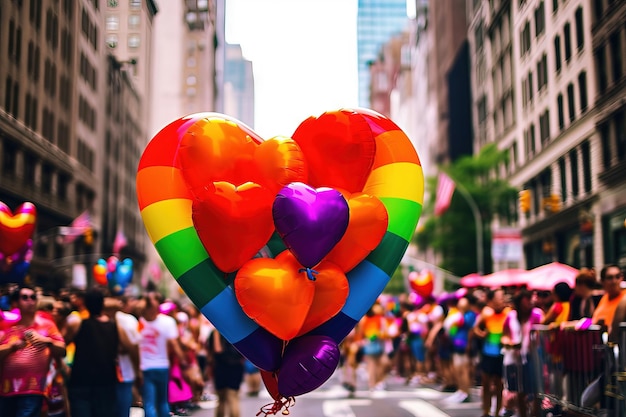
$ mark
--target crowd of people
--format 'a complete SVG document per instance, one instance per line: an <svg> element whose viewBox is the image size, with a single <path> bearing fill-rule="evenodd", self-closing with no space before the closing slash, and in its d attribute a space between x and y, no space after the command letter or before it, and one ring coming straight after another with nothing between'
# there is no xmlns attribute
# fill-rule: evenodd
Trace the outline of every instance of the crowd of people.
<svg viewBox="0 0 626 417"><path fill-rule="evenodd" d="M231 345L192 304L166 300L155 290L139 296L109 296L102 287L86 290L71 289L52 295L26 285L9 287L0 298L0 407L2 417L69 416L111 416L128 417L132 406L143 407L146 417L184 416L209 396L217 399L216 417L238 417L240 389L245 381L249 395L257 396L262 385L260 372ZM585 323L599 326L606 331L609 341L619 341L619 323L626 322L626 301L622 270L616 265L607 265L599 272L582 268L572 288L564 282L557 283L552 291L533 291L524 286L461 289L435 297L412 294L381 296L341 344L342 359L340 373L344 388L353 396L359 382L359 371L373 395L385 389L390 374L401 378L407 386L434 386L451 393L444 401L451 403L469 402L474 387L480 387L483 415L537 415L536 356L531 354L531 331L539 325L549 329L582 328ZM584 401L591 407L602 405L602 399L588 393ZM550 369L554 377L562 368Z"/></svg>
<svg viewBox="0 0 626 417"><path fill-rule="evenodd" d="M494 288L465 288L437 297L416 297L406 294L396 297L381 297L342 344L343 361L342 366L343 385L351 394L356 390L358 368L366 370L367 384L373 395L384 388L390 374L402 378L409 386L434 386L452 394L444 400L449 403L470 402L471 388L480 386L483 417L498 415L538 415L539 398L536 394L545 388L537 386L537 359L531 355L531 331L539 326L546 329L587 328L594 324L608 334L609 341L618 341L619 323L626 322L626 300L622 272L618 265L606 265L598 275L594 270L584 268L580 270L572 288L565 282L556 283L552 291L531 291L526 285ZM602 405L601 399L588 396L584 400L586 407L598 407ZM555 374L563 370L558 367L548 369ZM602 374L602 369L595 369L595 376Z"/></svg>
<svg viewBox="0 0 626 417"><path fill-rule="evenodd" d="M143 407L146 417L186 416L199 405L199 401L217 399L216 417L239 416L239 391L245 377L251 395L258 395L261 383L259 371L248 363L215 329L193 304L164 300L159 292L149 291L139 297L111 296L102 287L86 290L70 289L51 295L27 285L6 287L0 302L4 306L0 319L0 413L1 417L82 416L128 417L132 406Z"/></svg>

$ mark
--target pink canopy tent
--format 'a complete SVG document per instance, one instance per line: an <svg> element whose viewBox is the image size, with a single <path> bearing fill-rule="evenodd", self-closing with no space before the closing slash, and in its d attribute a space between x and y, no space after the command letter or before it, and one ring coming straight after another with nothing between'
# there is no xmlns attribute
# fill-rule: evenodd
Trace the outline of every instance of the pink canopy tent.
<svg viewBox="0 0 626 417"><path fill-rule="evenodd" d="M527 283L527 277L528 271L521 269L505 269L507 270L498 271L488 275L484 276L482 280L482 285L486 287L493 288L501 287L506 286L519 286Z"/></svg>
<svg viewBox="0 0 626 417"><path fill-rule="evenodd" d="M470 288L477 287L481 285L482 280L483 276L477 273L472 273L465 276L464 276L460 279L460 283L463 287Z"/></svg>
<svg viewBox="0 0 626 417"><path fill-rule="evenodd" d="M566 282L572 289L575 284L575 279L579 272L579 270L568 265L555 262L553 262L548 264L537 267L528 271L526 276L528 289L547 291L552 290L557 283L562 282Z"/></svg>

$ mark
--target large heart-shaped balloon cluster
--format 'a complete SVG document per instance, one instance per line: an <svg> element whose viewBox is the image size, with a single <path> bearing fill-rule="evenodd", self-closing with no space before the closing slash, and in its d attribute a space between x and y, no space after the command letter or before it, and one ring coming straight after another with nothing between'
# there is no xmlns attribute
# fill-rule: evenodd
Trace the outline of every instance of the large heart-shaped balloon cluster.
<svg viewBox="0 0 626 417"><path fill-rule="evenodd" d="M401 259L415 230L423 202L423 172L415 149L402 130L388 118L367 109L341 109L303 120L292 136L265 140L241 122L220 113L200 113L187 116L168 124L149 143L140 160L137 177L138 202L147 232L168 269L197 307L239 351L264 372L264 381L276 400L309 392L323 384L333 373L339 362L338 345L380 295Z"/></svg>
<svg viewBox="0 0 626 417"><path fill-rule="evenodd" d="M5 203L0 202L0 283L22 283L24 280L30 268L30 263L32 256L32 241L31 237L35 229L37 213L34 203L26 202L17 207L14 213L11 210Z"/></svg>

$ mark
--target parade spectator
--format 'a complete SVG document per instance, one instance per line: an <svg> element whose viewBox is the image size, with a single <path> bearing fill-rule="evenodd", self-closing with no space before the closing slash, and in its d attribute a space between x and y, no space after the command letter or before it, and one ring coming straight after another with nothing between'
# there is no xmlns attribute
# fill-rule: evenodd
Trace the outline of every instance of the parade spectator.
<svg viewBox="0 0 626 417"><path fill-rule="evenodd" d="M503 356L501 353L501 339L504 329L504 323L510 310L505 303L505 294L502 288L487 292L487 305L481 312L477 319L473 330L476 335L483 339L482 356L480 365L481 369L482 385L482 405L483 417L489 416L492 406L492 398L496 397L496 406L494 415L499 416L502 405L503 397L502 393L503 387Z"/></svg>
<svg viewBox="0 0 626 417"><path fill-rule="evenodd" d="M143 376L142 394L145 417L169 417L170 413L168 401L168 384L170 363L168 353L170 349L180 361L180 366L184 369L189 365L178 343L178 331L176 321L171 317L160 313L159 308L161 301L161 295L156 292L149 292L145 298L145 307L139 320L140 342L140 366Z"/></svg>
<svg viewBox="0 0 626 417"><path fill-rule="evenodd" d="M372 391L380 391L385 389L385 370L387 365L388 357L385 352L386 330L386 321L384 315L384 309L379 303L375 303L360 321L358 338L362 341L363 359L365 361L368 377L368 388Z"/></svg>
<svg viewBox="0 0 626 417"><path fill-rule="evenodd" d="M544 316L542 324L549 325L552 327L559 327L563 323L567 321L570 315L570 299L572 294L572 290L566 282L560 282L555 285L552 294L553 298L553 302Z"/></svg>
<svg viewBox="0 0 626 417"><path fill-rule="evenodd" d="M75 354L68 386L71 413L72 417L86 417L97 416L108 417L116 415L116 387L118 382L117 365L117 358L120 341L120 336L116 322L103 313L104 307L104 295L100 289L89 289L84 296L84 304L89 314L89 318L81 320L75 333L68 336L68 340L75 344Z"/></svg>
<svg viewBox="0 0 626 417"><path fill-rule="evenodd" d="M430 330L425 342L426 349L434 353L435 363L438 375L442 381L441 390L445 392L453 392L457 389L455 375L453 374L452 359L452 345L444 327L445 321L449 314L454 314L456 311L456 299L447 294L444 299L439 303L434 305L428 316L431 326Z"/></svg>
<svg viewBox="0 0 626 417"><path fill-rule="evenodd" d="M594 291L597 287L596 275L589 269L583 267L575 279L575 284L572 296L570 300L570 311L569 320L571 321L578 320L584 317L591 318L595 310L596 305L596 301L594 298Z"/></svg>
<svg viewBox="0 0 626 417"><path fill-rule="evenodd" d="M410 305L404 320L404 324L406 339L409 349L411 361L411 372L407 380L407 384L414 385L423 382L426 375L426 358L425 339L428 334L428 316L423 310L422 306L416 306Z"/></svg>
<svg viewBox="0 0 626 417"><path fill-rule="evenodd" d="M120 374L118 382L116 386L116 394L117 398L116 405L117 411L116 416L121 417L128 417L133 399L133 387L135 383L142 384L143 376L140 369L139 348L140 335L138 328L138 319L131 313L134 308L134 301L130 298L126 296L120 296L115 299L109 299L111 316L110 316L117 324L118 330L124 333L127 340L126 346L121 346L118 356L118 362Z"/></svg>
<svg viewBox="0 0 626 417"><path fill-rule="evenodd" d="M12 293L11 300L17 307L21 316L19 321L6 329L0 341L0 412L3 417L40 417L46 385L46 377L50 369L51 359L60 358L65 354L65 343L61 334L53 321L37 314L37 295L31 287L22 285Z"/></svg>
<svg viewBox="0 0 626 417"><path fill-rule="evenodd" d="M469 298L463 297L458 300L456 310L448 316L444 322L444 328L450 340L452 348L452 371L454 375L458 390L450 397L448 397L447 402L452 403L468 402L470 399L470 391L471 385L469 369L470 365L469 361L468 348L469 336L475 323L477 315L470 307Z"/></svg>
<svg viewBox="0 0 626 417"><path fill-rule="evenodd" d="M360 342L357 337L359 324L356 325L343 340L340 345L342 364L342 385L348 392L350 397L353 397L356 390L357 382L357 368L359 364L359 358Z"/></svg>
<svg viewBox="0 0 626 417"><path fill-rule="evenodd" d="M526 417L528 409L528 402L532 399L532 416L538 415L539 407L538 398L535 394L537 389L533 370L536 369L532 361L531 348L531 332L532 326L541 323L543 319L543 311L533 305L531 292L523 288L513 296L513 308L508 315L505 322L502 343L505 349L505 356L509 354L509 359L505 365L505 374L508 391L515 393L515 403L519 417Z"/></svg>
<svg viewBox="0 0 626 417"><path fill-rule="evenodd" d="M217 406L215 410L215 417L240 417L240 404L239 391L243 380L244 372L244 358L229 341L215 329L211 335L209 341L209 351L212 357L213 363L213 376L214 384L217 394Z"/></svg>
<svg viewBox="0 0 626 417"><path fill-rule="evenodd" d="M613 318L618 305L626 293L626 290L621 288L621 284L623 277L623 273L618 265L611 264L603 267L600 273L600 278L604 293L597 305L592 317L592 323L607 326L610 334L612 328Z"/></svg>

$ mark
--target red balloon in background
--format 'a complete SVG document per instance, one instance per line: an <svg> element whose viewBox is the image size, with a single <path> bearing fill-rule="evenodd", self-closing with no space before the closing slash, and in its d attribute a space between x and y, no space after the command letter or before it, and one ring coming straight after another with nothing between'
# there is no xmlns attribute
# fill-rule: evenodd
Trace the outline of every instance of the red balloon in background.
<svg viewBox="0 0 626 417"><path fill-rule="evenodd" d="M322 187L331 187L337 189L344 189L350 192L361 192L369 176L373 164L376 151L375 135L364 116L351 110L343 110L327 112L318 117L310 117L300 124L294 133L293 138L302 150L307 164L309 180L308 184L315 188Z"/></svg>
<svg viewBox="0 0 626 417"><path fill-rule="evenodd" d="M416 270L409 273L409 283L412 290L422 297L427 297L431 296L434 289L434 278L432 272L424 268L419 274Z"/></svg>

